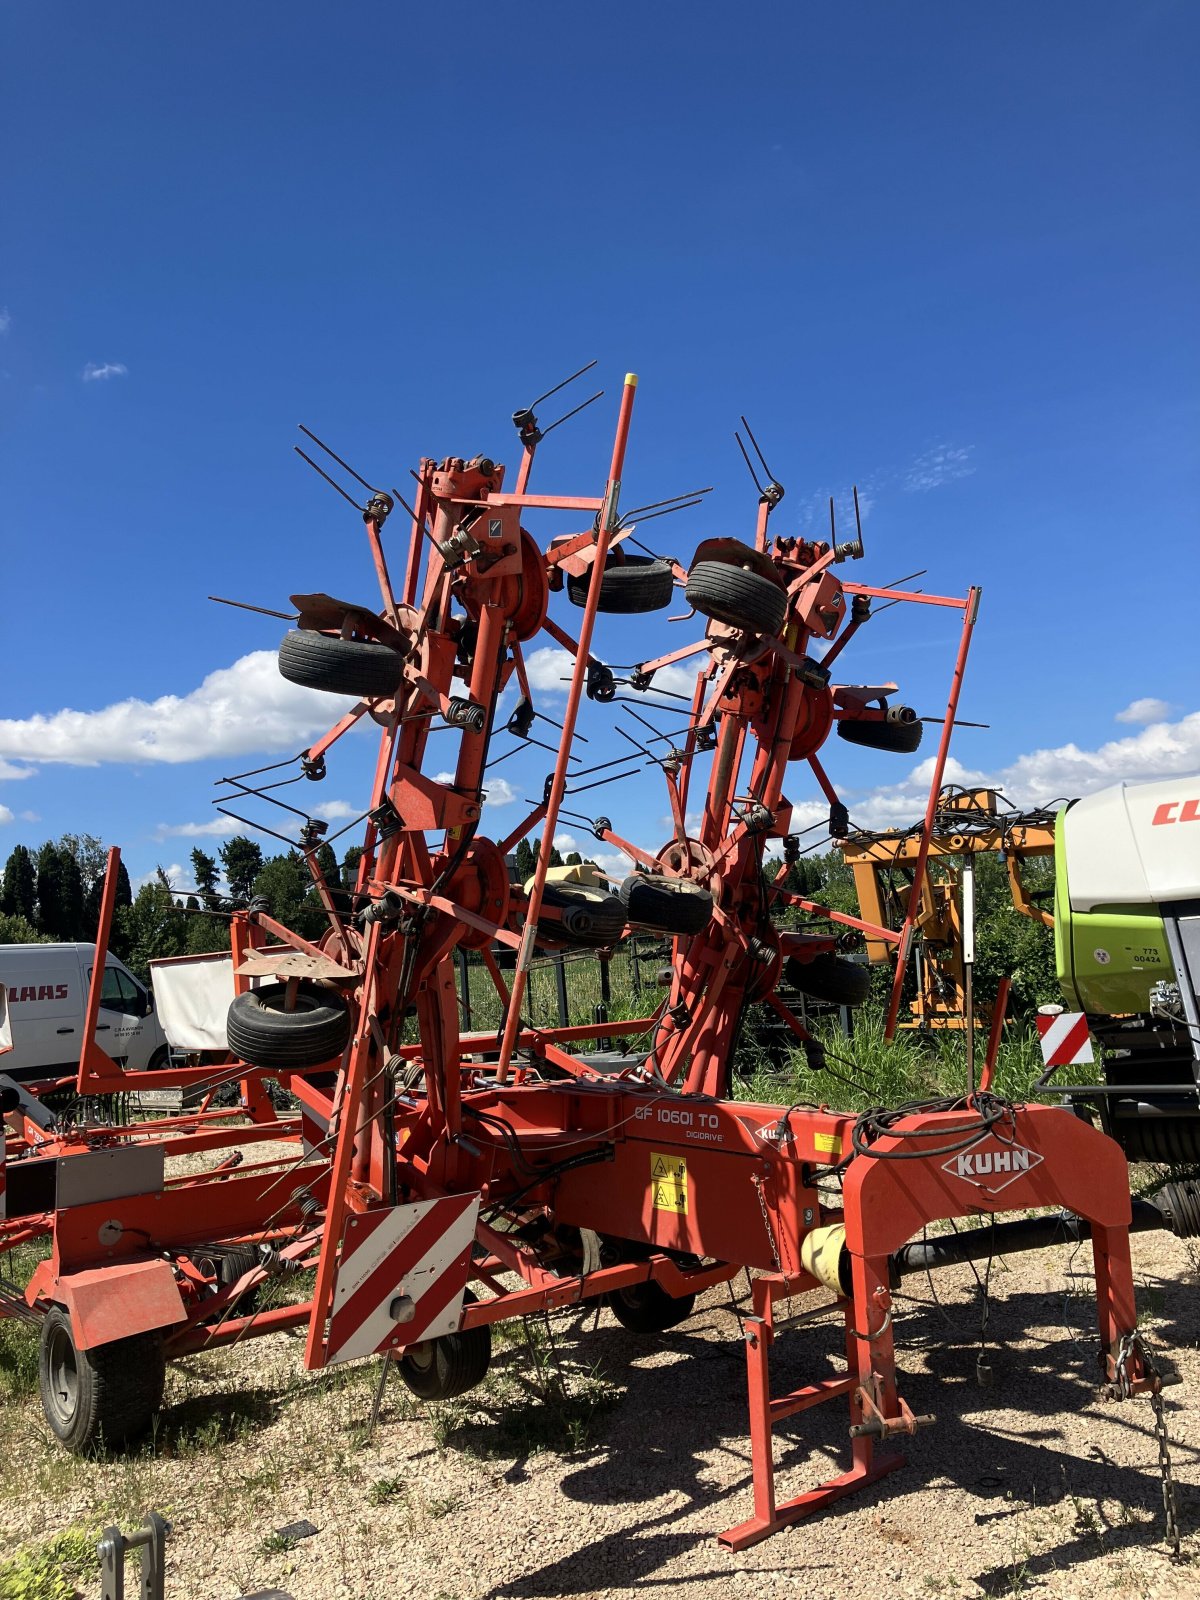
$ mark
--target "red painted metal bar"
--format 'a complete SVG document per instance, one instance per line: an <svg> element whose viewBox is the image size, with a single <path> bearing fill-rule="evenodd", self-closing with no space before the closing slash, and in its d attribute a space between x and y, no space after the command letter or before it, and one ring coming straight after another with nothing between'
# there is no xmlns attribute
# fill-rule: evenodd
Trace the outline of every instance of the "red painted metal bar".
<svg viewBox="0 0 1200 1600"><path fill-rule="evenodd" d="M985 1058L979 1082L979 1092L986 1092L991 1089L995 1066L998 1055L1011 985L1011 977L1005 974L998 982Z"/></svg>
<svg viewBox="0 0 1200 1600"><path fill-rule="evenodd" d="M951 597L940 596L901 590L894 590L846 582L843 587L845 593L876 598L892 599L919 604L953 608L963 610L969 603L969 598Z"/></svg>
<svg viewBox="0 0 1200 1600"><path fill-rule="evenodd" d="M531 961L555 829L566 786L569 755L586 676L589 652L608 548L618 522L617 503L637 381L636 375L627 375L623 391L606 494L598 509L602 511L597 548L579 635L579 645L564 714L562 742L546 804L542 846L527 909L526 926L516 964L497 1071L497 1082L505 1082L520 1022L519 1014Z"/></svg>
<svg viewBox="0 0 1200 1600"><path fill-rule="evenodd" d="M941 788L966 667L966 663L982 591L974 585L961 605L963 610L962 630L937 754L934 763L918 854L912 865L913 879L901 933L902 937L885 1025L885 1039L893 1038L897 1022L912 931L917 918L924 874L933 833L937 802Z"/></svg>
<svg viewBox="0 0 1200 1600"><path fill-rule="evenodd" d="M95 1041L115 899L120 858L120 850L116 846L109 848L96 933L92 971L84 1017L77 1085L77 1092L81 1095L96 1091L101 1081L120 1071L114 1062Z"/></svg>

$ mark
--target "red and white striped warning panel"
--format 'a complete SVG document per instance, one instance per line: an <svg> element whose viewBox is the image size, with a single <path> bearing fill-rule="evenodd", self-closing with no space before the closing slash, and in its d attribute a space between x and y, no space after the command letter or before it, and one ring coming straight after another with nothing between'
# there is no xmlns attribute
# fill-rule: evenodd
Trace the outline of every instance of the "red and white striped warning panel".
<svg viewBox="0 0 1200 1600"><path fill-rule="evenodd" d="M345 1227L334 1289L327 1360L331 1364L384 1352L457 1331L460 1322L480 1197L470 1192L349 1216Z"/></svg>
<svg viewBox="0 0 1200 1600"><path fill-rule="evenodd" d="M1091 1063L1094 1059L1087 1018L1084 1013L1061 1012L1053 1015L1039 1014L1035 1017L1044 1063L1047 1067Z"/></svg>

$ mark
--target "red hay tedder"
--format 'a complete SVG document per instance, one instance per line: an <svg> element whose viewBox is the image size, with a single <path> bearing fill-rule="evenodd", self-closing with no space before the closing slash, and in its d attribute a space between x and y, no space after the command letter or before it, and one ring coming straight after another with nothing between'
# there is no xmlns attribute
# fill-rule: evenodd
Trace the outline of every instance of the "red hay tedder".
<svg viewBox="0 0 1200 1600"><path fill-rule="evenodd" d="M52 1248L22 1292L0 1280L0 1312L42 1321L42 1397L52 1429L72 1448L136 1436L162 1401L164 1360L304 1324L308 1368L382 1353L429 1400L460 1394L485 1376L494 1322L603 1298L627 1328L650 1332L680 1324L700 1291L751 1270L754 1312L745 1322L755 1507L722 1541L737 1550L893 1471L904 1456L880 1448L921 1425L897 1390L890 1295L906 1243L935 1220L1056 1206L1091 1225L1103 1381L1124 1395L1157 1387L1136 1340L1127 1166L1117 1145L1063 1109L1008 1103L983 1084L956 1100L854 1116L819 1105L765 1105L730 1098L731 1057L744 1007L765 1001L810 1048L808 1033L777 993L783 967L815 993L847 979L831 922L899 945L889 1023L895 1022L914 915L893 932L763 885L764 847L798 853L786 787L811 774L830 805L830 833L845 835L848 815L818 754L833 731L871 749L914 751L922 722L889 700L896 686L836 684L834 667L879 598L958 613L962 629L929 787L926 850L979 602L845 582L841 572L863 545L770 536L778 483L761 490L753 537L706 539L689 565L631 553L619 497L637 379L626 377L606 482L598 496L531 494L528 481L541 432L531 407L515 416L524 451L513 489L489 458L421 460L401 581L394 587L382 536L396 499L373 489L363 517L383 602L379 611L319 594L293 597L299 621L280 646L280 670L292 681L358 700L299 760L298 778L320 779L337 740L366 717L380 725L379 749L355 890L327 884L316 861L321 829L306 818L301 841L329 928L310 942L253 905L233 914L229 1063L127 1075L93 1041L116 873L107 876L78 1095L172 1086L202 1096L193 1111L127 1126L53 1118L36 1099L8 1090L7 1216L0 1210L0 1250L49 1235ZM601 768L571 771L582 699L652 705L655 672L684 660L698 663L684 729L667 737L648 724L630 760L661 768L674 825L656 853L629 844L607 820L563 812ZM577 1052L597 1027L534 1028L522 1013L534 949L608 948L641 927L673 938L670 985L653 1015L603 1025L631 1046L602 1067ZM494 736L506 732L528 747L535 710L524 653L543 632L573 658L560 741L541 799L504 840L480 833ZM773 1396L768 1364L779 1300L833 1290L844 1308L846 1373ZM770 1430L782 1417L841 1396L849 1408L849 1469L793 1498L776 1500ZM596 654L605 614L664 610L681 592L704 635L618 676ZM477 950L506 1009L500 1035L462 1032L455 980L455 947ZM584 869L551 870L551 846L564 813L631 862L619 885ZM300 1266L316 1267L311 1301L253 1311L248 1292L269 1276ZM589 525L542 548L522 525L549 511ZM531 881L511 883L507 854L528 834L542 840ZM213 1150L220 1163L199 1175L164 1176L166 1157ZM580 611L576 638L548 616L550 594L564 589ZM426 744L446 724L458 750L430 775ZM811 914L813 932L780 931L771 901ZM278 1140L275 1157L243 1165L238 1146ZM266 1080L292 1091L300 1113L276 1111ZM232 1110L212 1103L217 1083L241 1085ZM506 721L496 711L507 688L518 696Z"/></svg>

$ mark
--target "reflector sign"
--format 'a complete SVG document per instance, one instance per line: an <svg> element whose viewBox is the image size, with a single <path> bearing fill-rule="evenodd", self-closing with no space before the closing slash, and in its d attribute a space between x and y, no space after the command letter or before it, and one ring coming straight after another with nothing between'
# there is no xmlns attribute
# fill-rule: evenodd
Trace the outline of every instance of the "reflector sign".
<svg viewBox="0 0 1200 1600"><path fill-rule="evenodd" d="M456 1331L460 1323L480 1197L478 1192L401 1205L348 1217L334 1287L327 1362L331 1364L396 1349Z"/></svg>
<svg viewBox="0 0 1200 1600"><path fill-rule="evenodd" d="M1039 1014L1035 1017L1044 1063L1047 1067L1091 1063L1094 1059L1086 1014L1064 1012L1056 1015Z"/></svg>

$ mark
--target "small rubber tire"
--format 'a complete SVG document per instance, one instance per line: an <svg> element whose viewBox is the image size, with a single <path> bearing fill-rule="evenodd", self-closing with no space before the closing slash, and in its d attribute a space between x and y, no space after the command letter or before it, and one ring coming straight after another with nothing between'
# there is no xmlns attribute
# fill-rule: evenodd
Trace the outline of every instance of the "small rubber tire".
<svg viewBox="0 0 1200 1600"><path fill-rule="evenodd" d="M170 1049L169 1045L162 1045L155 1051L148 1062L146 1070L150 1072L164 1070L170 1066Z"/></svg>
<svg viewBox="0 0 1200 1600"><path fill-rule="evenodd" d="M625 907L617 896L589 886L547 883L543 892L543 906L562 911L565 915L561 921L539 917L538 934L540 939L599 949L618 941L627 919Z"/></svg>
<svg viewBox="0 0 1200 1600"><path fill-rule="evenodd" d="M849 743L871 749L909 754L915 752L921 744L924 724L919 719L909 723L876 721L840 720L836 723L838 736Z"/></svg>
<svg viewBox="0 0 1200 1600"><path fill-rule="evenodd" d="M162 1337L159 1331L144 1332L85 1350L77 1349L70 1317L63 1307L53 1306L42 1322L39 1351L39 1386L43 1410L52 1433L74 1454L79 1455L98 1445L113 1447L132 1441L147 1431L162 1404L166 1366Z"/></svg>
<svg viewBox="0 0 1200 1600"><path fill-rule="evenodd" d="M623 881L618 892L620 900L626 908L628 921L632 924L672 934L695 934L708 925L712 916L713 897L709 891L687 879L676 880L634 872Z"/></svg>
<svg viewBox="0 0 1200 1600"><path fill-rule="evenodd" d="M686 1294L678 1298L671 1297L657 1282L649 1281L610 1292L606 1297L609 1308L618 1322L630 1332L648 1334L666 1331L679 1325L693 1314L697 1298L696 1294Z"/></svg>
<svg viewBox="0 0 1200 1600"><path fill-rule="evenodd" d="M786 616L787 594L781 587L756 571L719 561L699 561L689 571L685 593L687 602L697 611L713 619L747 631L777 634Z"/></svg>
<svg viewBox="0 0 1200 1600"><path fill-rule="evenodd" d="M235 997L227 1012L227 1037L230 1050L244 1063L269 1070L301 1071L319 1066L340 1055L350 1038L352 1027L350 1014L340 998L313 984L300 983L292 1011L283 1010L287 984L270 984Z"/></svg>
<svg viewBox="0 0 1200 1600"><path fill-rule="evenodd" d="M622 561L607 564L601 583L597 611L613 614L631 614L658 611L669 606L674 596L674 574L670 563L656 558L626 555ZM567 574L566 587L569 600L579 608L586 606L591 574L590 566L582 575Z"/></svg>
<svg viewBox="0 0 1200 1600"><path fill-rule="evenodd" d="M484 1325L448 1334L411 1346L397 1360L398 1373L410 1391L422 1400L435 1401L451 1399L477 1386L487 1374L491 1357L491 1325Z"/></svg>
<svg viewBox="0 0 1200 1600"><path fill-rule="evenodd" d="M784 979L787 984L812 998L839 1005L856 1006L868 999L871 988L871 974L868 966L841 958L824 952L805 963L792 956L784 966Z"/></svg>
<svg viewBox="0 0 1200 1600"><path fill-rule="evenodd" d="M403 681L403 657L389 645L371 641L344 639L310 630L288 631L279 647L278 662L281 675L292 683L326 692L364 698L392 697Z"/></svg>

